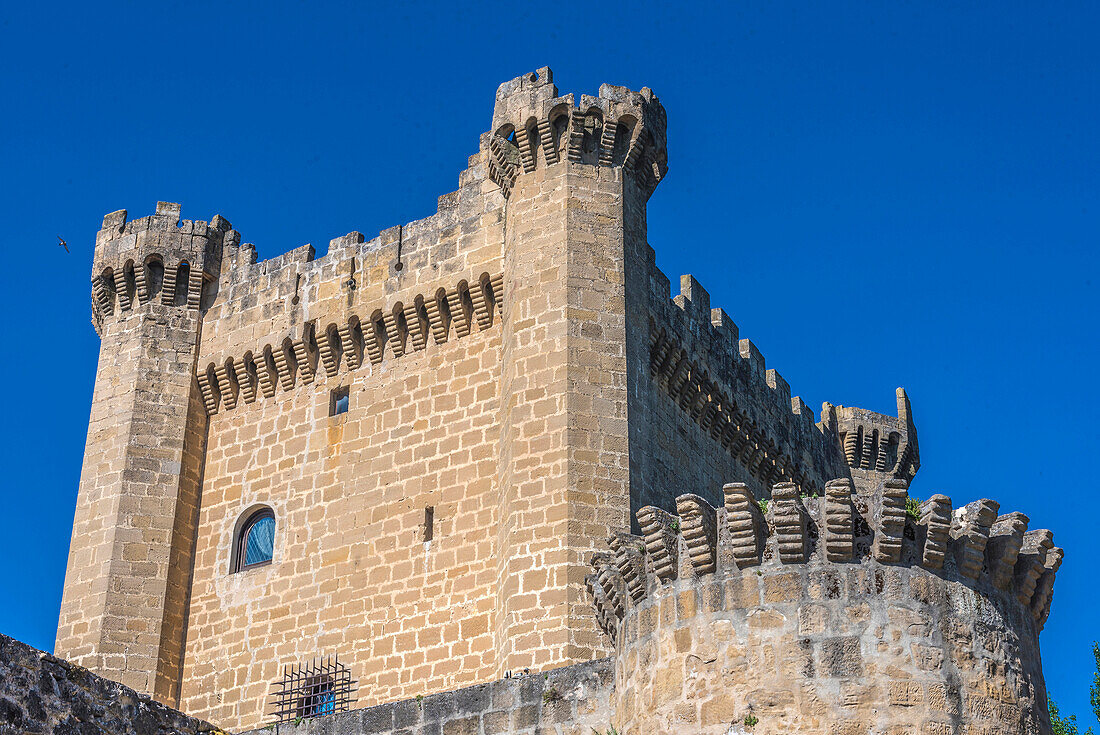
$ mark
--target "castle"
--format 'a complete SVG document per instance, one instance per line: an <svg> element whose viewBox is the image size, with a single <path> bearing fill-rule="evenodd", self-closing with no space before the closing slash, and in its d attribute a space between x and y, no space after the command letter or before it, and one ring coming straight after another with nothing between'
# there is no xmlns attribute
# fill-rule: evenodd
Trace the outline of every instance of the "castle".
<svg viewBox="0 0 1100 735"><path fill-rule="evenodd" d="M942 494L916 504L906 491L921 462L909 399L899 388L896 417L826 403L816 417L693 277L682 276L675 297L646 239L646 204L667 171L665 111L653 91L602 85L597 96L561 96L546 67L499 86L490 131L434 215L367 239L357 231L335 240L318 260L308 245L264 262L225 218L182 220L180 205L160 202L152 216L131 220L124 209L107 215L97 237L91 283L93 321L101 346L56 644L57 655L222 728L240 731L273 721L272 696L290 669L335 654L350 677L359 732L466 732L587 732L613 725L628 732L1049 733L1038 641L1062 555L1048 530L1027 530L1028 519L985 499L957 508ZM334 711L291 701L296 721ZM316 673L308 685L318 691L332 683ZM420 730L399 717L416 709Z"/></svg>

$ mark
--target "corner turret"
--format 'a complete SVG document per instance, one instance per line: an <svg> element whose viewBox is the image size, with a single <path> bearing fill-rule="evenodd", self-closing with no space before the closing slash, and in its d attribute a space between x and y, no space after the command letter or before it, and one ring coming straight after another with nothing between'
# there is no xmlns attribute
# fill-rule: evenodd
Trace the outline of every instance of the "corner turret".
<svg viewBox="0 0 1100 735"><path fill-rule="evenodd" d="M101 229L97 235L91 280L93 323L101 337L105 318L127 315L137 307L154 301L164 305L196 310L203 306L203 285L216 283L220 271L222 245L239 243L239 236L224 218L216 216L209 222L180 219L181 209L179 203L157 202L155 214L128 222L125 208L104 216Z"/></svg>
<svg viewBox="0 0 1100 735"><path fill-rule="evenodd" d="M499 185L505 196L509 198L517 177L563 160L599 166L619 167L634 178L640 190L648 197L667 172L666 113L658 98L647 86L636 92L624 87L602 84L598 96L582 95L578 106L572 93L560 97L551 70L544 67L500 85L497 91L491 132L487 140L490 178Z"/></svg>
<svg viewBox="0 0 1100 735"><path fill-rule="evenodd" d="M823 407L823 430L832 434L842 448L844 460L851 470L853 479L862 487L873 487L888 478L895 478L911 482L920 468L920 461L916 427L913 421L910 401L904 389L899 387L896 392L897 400L897 417L890 416L855 407L836 406L826 403Z"/></svg>
<svg viewBox="0 0 1100 735"><path fill-rule="evenodd" d="M159 202L153 215L129 222L124 209L106 215L96 241L91 283L93 323L102 339L57 635L55 653L170 705L176 704L206 435L206 415L195 377L205 284L217 284L223 245L239 239L226 220L181 221L179 204Z"/></svg>

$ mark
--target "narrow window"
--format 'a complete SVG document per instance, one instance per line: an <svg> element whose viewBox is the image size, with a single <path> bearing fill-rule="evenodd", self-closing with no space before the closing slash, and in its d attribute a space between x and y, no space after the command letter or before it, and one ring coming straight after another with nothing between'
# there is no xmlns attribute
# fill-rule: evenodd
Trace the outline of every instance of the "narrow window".
<svg viewBox="0 0 1100 735"><path fill-rule="evenodd" d="M263 508L252 514L242 527L237 542L235 572L271 563L273 556L275 521L273 510L267 508Z"/></svg>
<svg viewBox="0 0 1100 735"><path fill-rule="evenodd" d="M152 257L146 262L146 286L149 300L160 294L164 278L164 267L162 262L158 258Z"/></svg>
<svg viewBox="0 0 1100 735"><path fill-rule="evenodd" d="M434 506L429 506L425 508L424 515L424 527L423 531L424 535L423 540L426 545L430 543L434 537Z"/></svg>
<svg viewBox="0 0 1100 735"><path fill-rule="evenodd" d="M204 312L208 310L213 304L217 295L217 291L218 281L212 278L208 278L204 277L202 283L200 301L200 309Z"/></svg>
<svg viewBox="0 0 1100 735"><path fill-rule="evenodd" d="M334 416L347 413L349 409L349 388L346 386L332 390L330 397L330 416Z"/></svg>
<svg viewBox="0 0 1100 735"><path fill-rule="evenodd" d="M186 306L187 304L191 268L189 264L185 261L181 261L177 268L177 274L173 298L173 302L175 306Z"/></svg>

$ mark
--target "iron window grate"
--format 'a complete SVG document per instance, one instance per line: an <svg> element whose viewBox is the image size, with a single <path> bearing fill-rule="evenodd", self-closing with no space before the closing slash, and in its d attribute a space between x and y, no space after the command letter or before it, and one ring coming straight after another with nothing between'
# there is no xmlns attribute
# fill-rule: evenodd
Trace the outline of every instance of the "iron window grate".
<svg viewBox="0 0 1100 735"><path fill-rule="evenodd" d="M283 679L274 683L271 697L274 710L273 715L278 723L289 723L349 710L352 702L352 692L356 682L352 680L350 669L339 661L337 656L329 656L283 668Z"/></svg>

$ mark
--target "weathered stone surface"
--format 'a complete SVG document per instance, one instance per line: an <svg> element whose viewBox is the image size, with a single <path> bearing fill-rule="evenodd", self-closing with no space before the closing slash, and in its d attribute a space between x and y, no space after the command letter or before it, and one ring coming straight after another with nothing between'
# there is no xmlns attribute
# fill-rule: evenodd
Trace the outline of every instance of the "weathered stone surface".
<svg viewBox="0 0 1100 735"><path fill-rule="evenodd" d="M854 552L854 525L851 484L848 480L834 480L826 484L825 523L824 535L828 561L839 562L852 560Z"/></svg>
<svg viewBox="0 0 1100 735"><path fill-rule="evenodd" d="M742 567L731 560L706 576L682 576L657 585L652 563L645 597L630 600L612 632L617 643L615 713L625 732L690 732L705 735L725 735L754 718L753 733L918 732L961 731L1043 732L1049 728L1037 635L1049 609L1049 589L1063 557L1046 533L1022 533L1022 520L1008 513L995 527L991 564L973 566L994 521L996 504L986 500L966 506L957 514L954 534L949 534L950 499L938 495L925 505L920 525L906 518L906 481L894 478L866 494L850 496L846 481L829 481L825 498L799 498L789 486L776 486L768 513L779 552L759 565ZM874 541L853 559L849 528L853 511L873 529ZM826 518L826 543L813 548L806 543L813 521ZM958 563L930 563L953 536ZM1014 582L1003 589L999 584L1013 559L1016 571ZM707 597L712 589L723 591L716 603L683 604ZM744 517L726 512L718 517L742 529ZM1019 535L1023 549L1018 559L1011 546Z"/></svg>
<svg viewBox="0 0 1100 735"><path fill-rule="evenodd" d="M392 704L385 704L279 725L279 735L435 735L446 734L463 735L569 735L576 733L604 732L613 722L612 696L614 691L613 661L608 658L590 662L493 682ZM267 735L273 730L263 728L250 731L243 735Z"/></svg>
<svg viewBox="0 0 1100 735"><path fill-rule="evenodd" d="M919 522L925 531L925 541L922 559L922 564L928 569L942 569L950 538L952 508L950 499L946 496L939 494L935 494L922 503Z"/></svg>
<svg viewBox="0 0 1100 735"><path fill-rule="evenodd" d="M106 733L110 735L185 735L222 732L211 724L189 717L119 683L101 678L81 667L30 647L0 634L0 735L9 735Z"/></svg>

